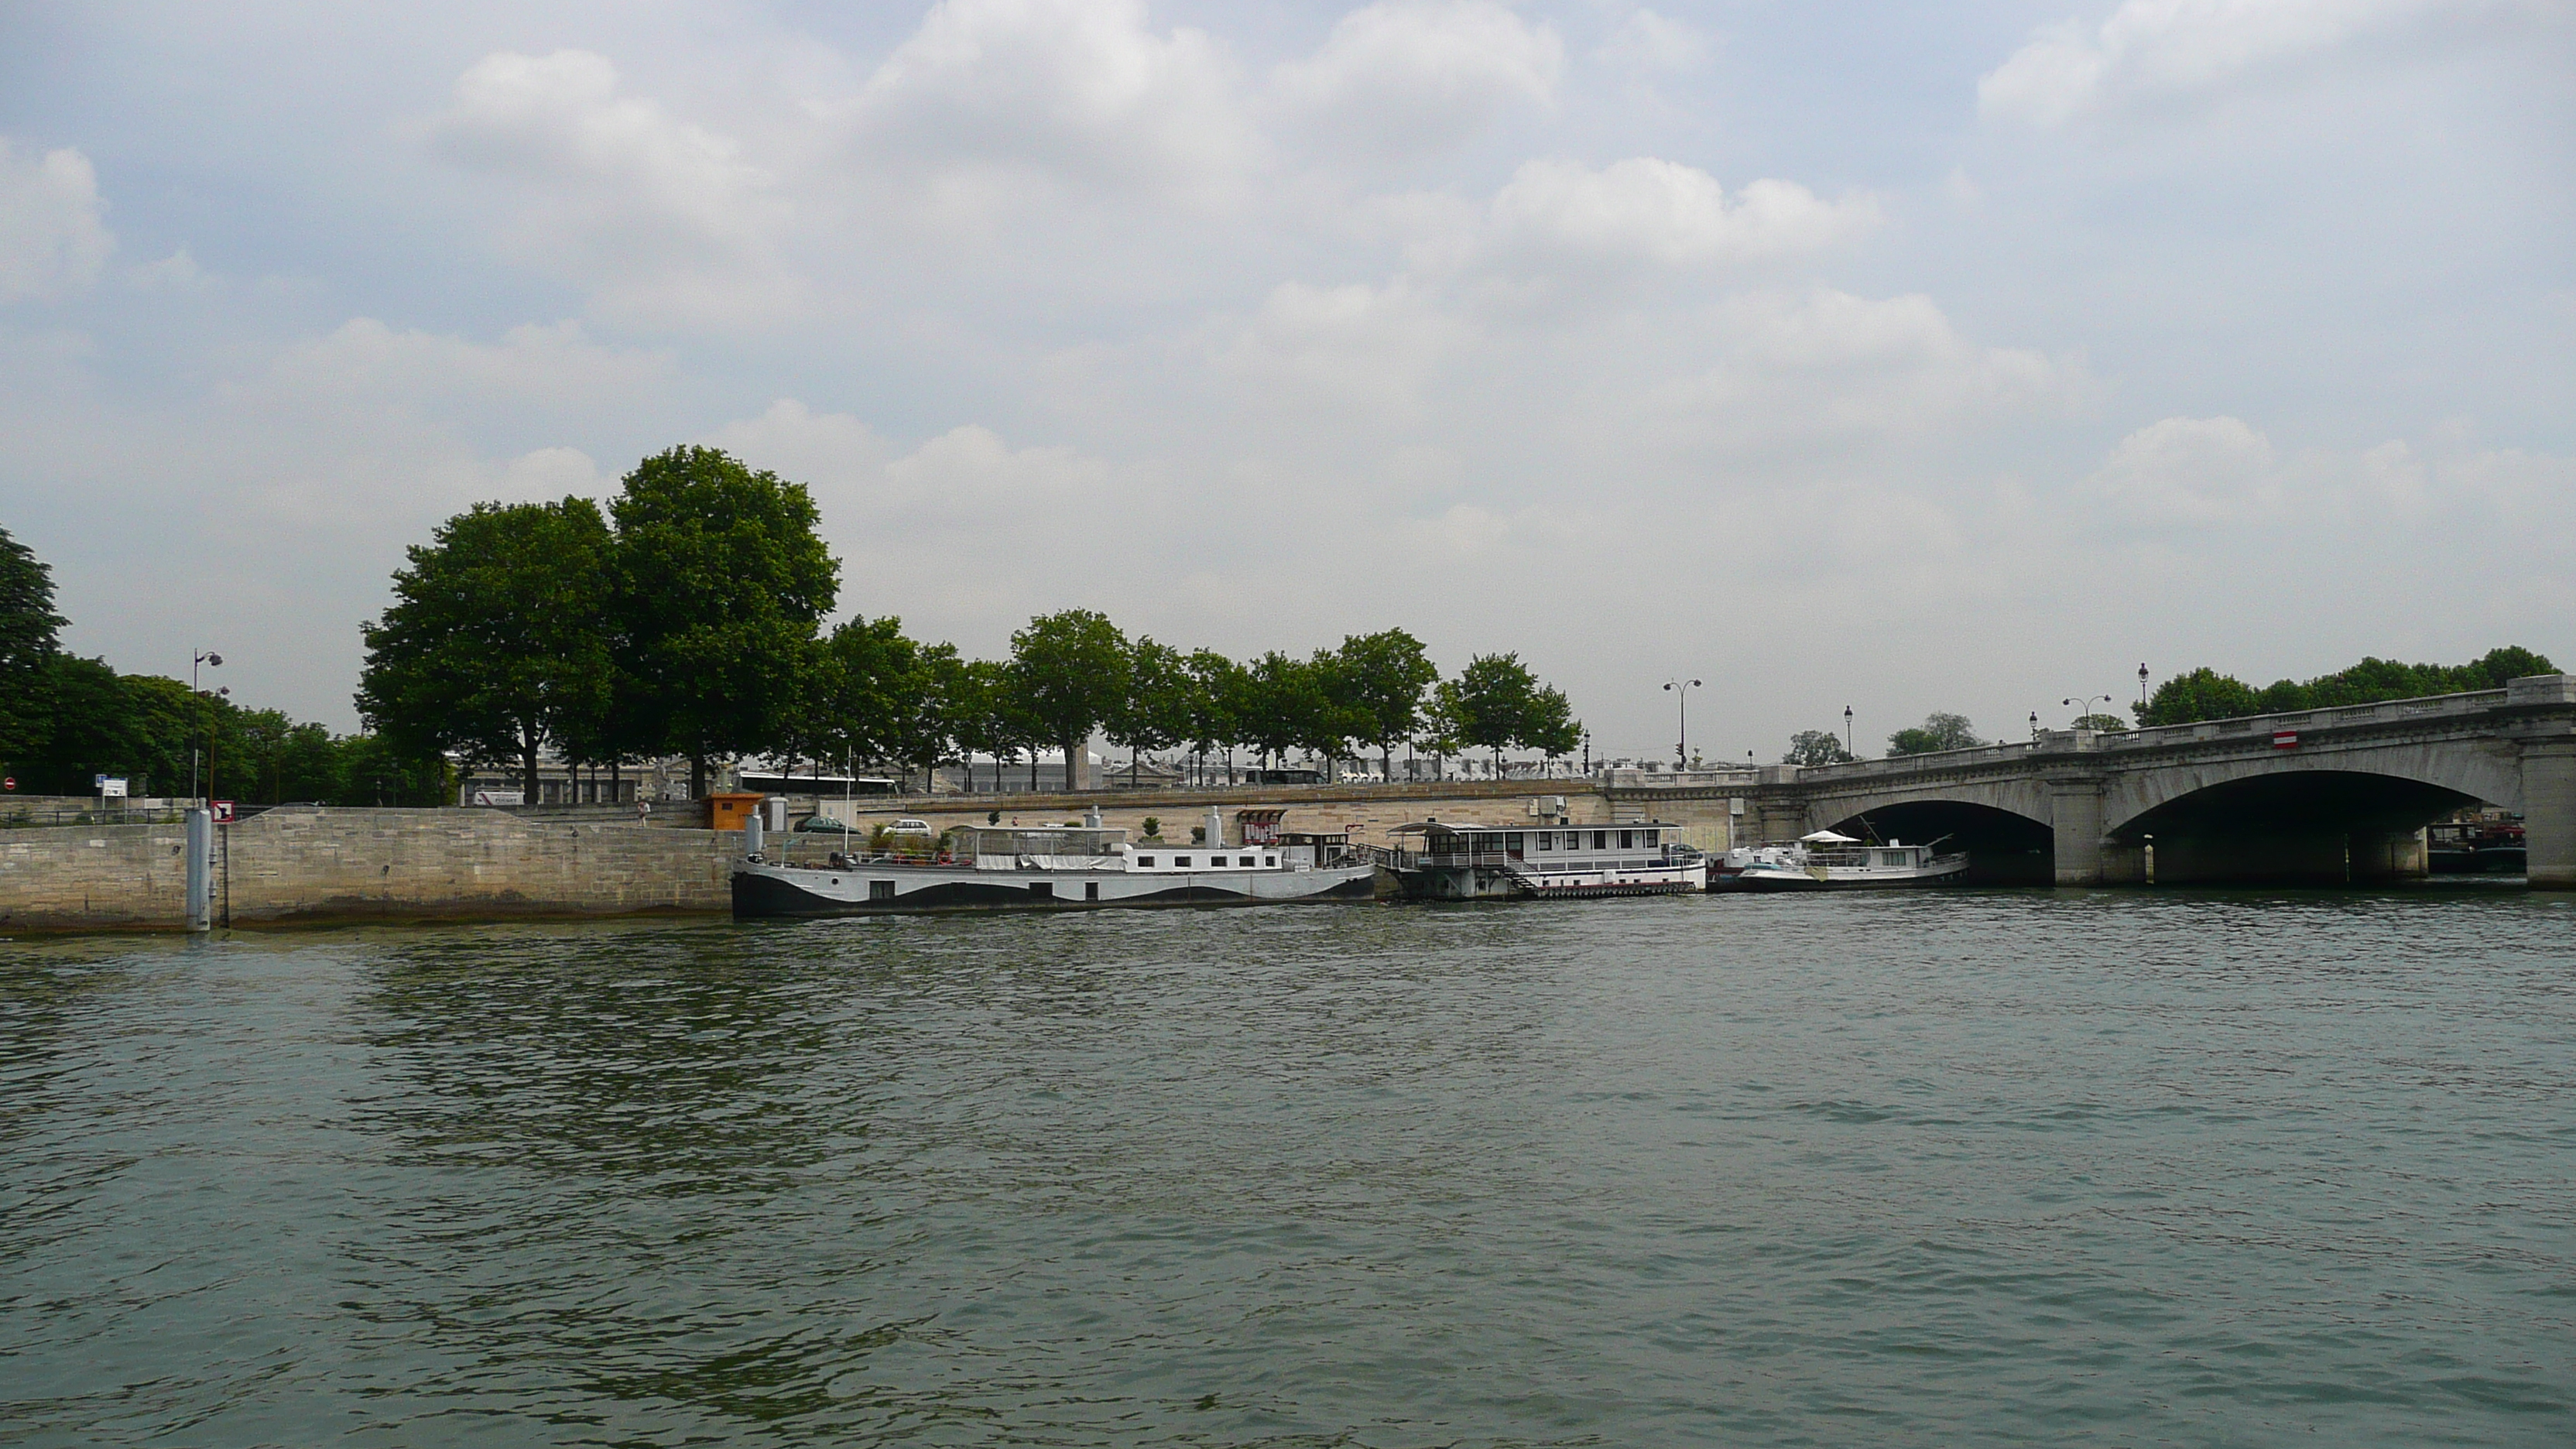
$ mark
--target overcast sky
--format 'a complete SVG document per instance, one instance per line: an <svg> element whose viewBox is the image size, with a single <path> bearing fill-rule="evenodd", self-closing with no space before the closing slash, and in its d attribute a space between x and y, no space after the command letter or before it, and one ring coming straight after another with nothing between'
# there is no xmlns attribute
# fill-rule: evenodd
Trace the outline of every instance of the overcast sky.
<svg viewBox="0 0 2576 1449"><path fill-rule="evenodd" d="M1856 710L1863 745L1941 708L2007 738L2071 714L2058 701L2205 663L2262 683L2381 655L2454 662L2515 642L2576 665L2576 5L2567 0L1987 0L1953 5L1009 0L861 4L0 5L0 522L54 565L71 646L130 671L184 674L192 647L219 648L236 698L350 728L360 638L405 547L473 500L606 495L643 454L701 440L813 486L853 611L992 655L1031 613L1083 605L1180 647L1305 650L1401 624L1453 671L1471 654L1512 649L1569 692L1605 755L1671 749L1670 676L1695 676L1693 743L1739 759Z"/></svg>

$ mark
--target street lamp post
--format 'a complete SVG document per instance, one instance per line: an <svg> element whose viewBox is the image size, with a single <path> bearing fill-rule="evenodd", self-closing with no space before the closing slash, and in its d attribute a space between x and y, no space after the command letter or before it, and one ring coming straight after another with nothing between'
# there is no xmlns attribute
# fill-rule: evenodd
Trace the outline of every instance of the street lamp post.
<svg viewBox="0 0 2576 1449"><path fill-rule="evenodd" d="M1856 757L1856 751L1853 735L1854 712L1851 706L1847 705L1843 713L1846 724L1846 754Z"/></svg>
<svg viewBox="0 0 2576 1449"><path fill-rule="evenodd" d="M1664 691L1676 692L1680 707L1680 740L1677 746L1677 770L1688 769L1687 732L1687 691L1691 688L1703 686L1703 681L1695 678L1685 680L1677 678L1666 682L1663 686Z"/></svg>
<svg viewBox="0 0 2576 1449"><path fill-rule="evenodd" d="M202 695L199 670L203 666L221 667L224 661L220 654L212 651L193 651L191 677L192 695ZM213 761L213 730L209 722L202 751L206 783L211 789ZM191 764L190 799L198 798L198 768L201 751L191 748ZM219 691L228 695L228 687Z"/></svg>
<svg viewBox="0 0 2576 1449"><path fill-rule="evenodd" d="M2092 712L2092 706L2097 702L2107 706L2114 696L2107 693L2099 696L2070 697L2061 700L2062 705L2077 708L2076 720Z"/></svg>
<svg viewBox="0 0 2576 1449"><path fill-rule="evenodd" d="M2148 665L2142 662L2137 670L2140 692L2140 703L2142 712L2141 724L2145 723L2142 710L2149 704L2148 688L2150 673Z"/></svg>

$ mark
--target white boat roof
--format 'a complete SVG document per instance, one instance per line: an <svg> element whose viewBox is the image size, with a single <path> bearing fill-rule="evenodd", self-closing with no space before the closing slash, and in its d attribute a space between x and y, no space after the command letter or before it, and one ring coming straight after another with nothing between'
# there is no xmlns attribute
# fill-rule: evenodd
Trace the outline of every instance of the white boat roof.
<svg viewBox="0 0 2576 1449"><path fill-rule="evenodd" d="M1859 843L1858 839L1826 829L1800 837L1800 842L1807 844L1832 844Z"/></svg>

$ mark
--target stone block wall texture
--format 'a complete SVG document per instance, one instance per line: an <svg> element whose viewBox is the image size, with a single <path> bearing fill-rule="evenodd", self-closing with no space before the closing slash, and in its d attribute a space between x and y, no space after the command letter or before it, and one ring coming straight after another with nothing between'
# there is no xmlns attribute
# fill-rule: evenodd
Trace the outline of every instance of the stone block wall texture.
<svg viewBox="0 0 2576 1449"><path fill-rule="evenodd" d="M565 821L476 808L388 809L287 807L218 830L216 918L238 925L335 920L482 919L730 910L730 864L741 848L740 833L639 825L629 819ZM1140 833L1143 817L1156 815L1166 838L1186 839L1214 802L1233 833L1233 811L1250 806L1284 807L1286 830L1353 830L1358 839L1388 844L1391 826L1432 816L1451 822L1539 826L1527 807L1531 795L1564 795L1573 824L1613 824L1651 818L1687 825L1683 838L1706 849L1725 849L1729 806L1726 798L1616 802L1578 784L1498 789L1478 783L1448 788L1384 787L1317 792L1155 792L900 801L861 814L867 823L909 815L939 826L981 822L989 809L1026 824L1079 819L1086 806L1100 805L1106 823ZM0 829L0 930L179 929L184 925L184 826L174 825Z"/></svg>
<svg viewBox="0 0 2576 1449"><path fill-rule="evenodd" d="M219 831L216 910L238 924L340 919L486 919L503 917L729 910L731 858L741 849L739 833L530 821L492 810L276 809ZM0 929L179 928L183 923L183 829L177 825L0 830Z"/></svg>

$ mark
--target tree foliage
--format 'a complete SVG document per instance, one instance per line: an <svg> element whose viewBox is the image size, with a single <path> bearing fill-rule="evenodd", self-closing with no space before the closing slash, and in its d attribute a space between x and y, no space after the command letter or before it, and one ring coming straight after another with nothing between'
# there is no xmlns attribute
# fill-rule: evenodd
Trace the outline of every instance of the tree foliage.
<svg viewBox="0 0 2576 1449"><path fill-rule="evenodd" d="M816 667L819 623L835 600L839 567L815 531L819 515L807 489L709 448L683 445L646 459L627 475L610 511L617 527L612 594L625 709L650 748L691 759L693 793L702 793L709 759L780 748L793 732L798 701L791 685Z"/></svg>
<svg viewBox="0 0 2576 1449"><path fill-rule="evenodd" d="M54 613L54 591L49 567L0 527L0 764L10 763L37 749L46 734L50 710L46 691L49 669L58 653L58 631L68 622Z"/></svg>
<svg viewBox="0 0 2576 1449"><path fill-rule="evenodd" d="M1117 709L1126 696L1127 641L1114 624L1096 610L1072 609L1033 618L1027 627L1013 634L1011 678L1022 709L1041 739L1064 750L1068 788L1080 780L1080 767L1091 732Z"/></svg>
<svg viewBox="0 0 2576 1449"><path fill-rule="evenodd" d="M1831 730L1807 730L1794 733L1788 750L1782 757L1782 763L1803 766L1816 766L1850 762L1858 759L1846 747L1841 737Z"/></svg>
<svg viewBox="0 0 2576 1449"><path fill-rule="evenodd" d="M1568 752L1580 743L1581 728L1562 692L1541 684L1515 653L1473 656L1441 700L1441 707L1454 726L1459 744L1492 751L1498 773L1503 749L1515 747L1535 749L1553 758Z"/></svg>
<svg viewBox="0 0 2576 1449"><path fill-rule="evenodd" d="M440 526L430 543L407 549L408 565L393 576L394 601L380 620L361 627L367 653L356 704L369 728L417 754L457 751L475 762L515 764L534 798L542 749L565 747L599 732L611 706L612 673L602 603L611 539L596 505L577 497L550 504L480 504Z"/></svg>
<svg viewBox="0 0 2576 1449"><path fill-rule="evenodd" d="M1129 751L1132 772L1144 752L1170 749L1189 738L1193 724L1190 703L1192 685L1188 659L1176 649L1142 636L1130 646L1122 674L1123 690L1103 721L1103 734L1114 744Z"/></svg>
<svg viewBox="0 0 2576 1449"><path fill-rule="evenodd" d="M1338 693L1351 718L1350 737L1379 746L1382 773L1392 779L1392 751L1395 743L1412 737L1421 725L1427 696L1440 675L1419 640L1403 629L1391 629L1365 635L1347 636L1336 654Z"/></svg>
<svg viewBox="0 0 2576 1449"><path fill-rule="evenodd" d="M2408 664L2370 657L2341 671L2303 681L2281 679L2260 690L2205 666L2166 680L2143 707L2135 707L2141 726L2158 726L2273 713L2290 713L2399 699L2504 688L2511 679L2558 672L2549 659L2526 648L2500 647L2465 665Z"/></svg>
<svg viewBox="0 0 2576 1449"><path fill-rule="evenodd" d="M1890 758L1974 747L1985 743L1975 732L1971 723L1965 716L1943 712L1932 712L1921 725L1897 731L1889 737L1887 754Z"/></svg>

